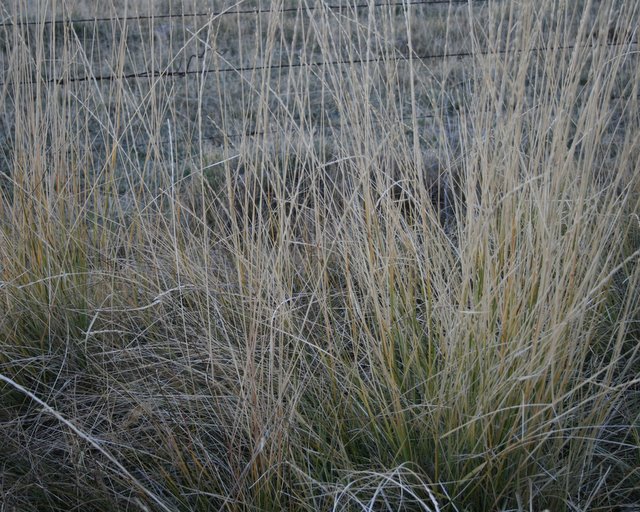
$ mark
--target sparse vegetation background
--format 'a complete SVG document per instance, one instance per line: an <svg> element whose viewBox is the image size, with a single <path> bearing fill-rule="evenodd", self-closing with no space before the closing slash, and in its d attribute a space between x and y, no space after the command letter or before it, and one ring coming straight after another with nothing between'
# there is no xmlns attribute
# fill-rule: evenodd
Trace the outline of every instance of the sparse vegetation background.
<svg viewBox="0 0 640 512"><path fill-rule="evenodd" d="M639 2L616 0L539 0L430 3L283 1L7 0L0 7L0 510L289 511L529 511L636 510L640 501L640 158Z"/></svg>

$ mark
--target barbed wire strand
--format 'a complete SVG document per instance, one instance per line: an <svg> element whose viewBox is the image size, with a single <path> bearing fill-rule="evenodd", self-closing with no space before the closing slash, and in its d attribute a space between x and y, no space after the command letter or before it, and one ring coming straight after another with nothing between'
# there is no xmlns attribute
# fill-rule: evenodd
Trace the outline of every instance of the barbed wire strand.
<svg viewBox="0 0 640 512"><path fill-rule="evenodd" d="M309 6L302 9L298 7L286 8L276 10L272 9L240 9L206 12L197 12L191 13L114 17L69 19L36 21L21 21L0 23L0 27L25 26L36 26L70 24L107 23L135 21L143 21L182 18L212 17L214 18L227 15L256 15L272 13L286 13L302 11L313 11L318 9L343 10L354 10L384 7L394 7L424 5L436 5L475 4L486 3L490 0L412 0L407 2L380 2L372 4L340 5Z"/></svg>
<svg viewBox="0 0 640 512"><path fill-rule="evenodd" d="M181 77L192 75L202 75L233 72L238 73L250 71L297 68L306 67L318 67L365 64L379 62L442 60L452 58L462 58L478 56L498 55L541 52L593 48L600 46L614 47L626 45L637 45L637 41L610 41L602 45L591 44L583 45L571 45L551 47L547 46L531 48L524 50L492 50L472 51L432 54L378 56L366 59L350 59L340 60L274 64L265 66L254 66L214 68L199 70L186 70L182 71L168 70L161 71L155 70L123 74L89 75L65 78L66 77L45 79L40 83L63 85L71 83L91 81L95 82L151 78L162 79ZM38 80L20 82L19 85L37 85ZM636 55L640 52L634 50L627 55ZM1 87L10 82L0 82Z"/></svg>
<svg viewBox="0 0 640 512"><path fill-rule="evenodd" d="M152 78L160 79L204 74L253 71L271 69L281 69L303 67L317 67L364 64L382 61L437 60L449 58L463 58L480 55L516 53L574 49L578 47L587 48L597 46L591 43L590 45L572 45L557 47L542 47L525 50L511 50L462 52L416 55L411 56L399 55L361 59L291 63L283 63L266 66L231 67L215 69L195 70L173 71L149 71L117 75L88 75L80 77L46 79L44 83L63 85L69 83L91 81L107 81ZM250 9L208 12L123 17L37 21L0 23L0 27L44 25L68 23L72 24L136 21L193 17L234 15L298 12L300 7L275 10L271 9ZM370 4L342 5L324 5L324 9L339 10L423 5L468 4L472 0L414 0L407 2L389 2ZM247 136L257 136L276 132L280 130L226 134L222 133L216 135L204 137L203 140L232 139ZM637 41L616 42L609 41L605 44L609 47L627 44L637 44ZM432 114L417 117L416 121L437 117ZM325 129L336 128L342 124L326 124ZM35 80L20 83L21 86L39 83ZM146 144L136 144L130 147L145 147L154 142L150 141ZM303 11L312 11L322 7L310 6ZM475 0L475 4L485 3L489 0ZM0 82L1 87L9 82ZM402 123L407 119L401 118Z"/></svg>

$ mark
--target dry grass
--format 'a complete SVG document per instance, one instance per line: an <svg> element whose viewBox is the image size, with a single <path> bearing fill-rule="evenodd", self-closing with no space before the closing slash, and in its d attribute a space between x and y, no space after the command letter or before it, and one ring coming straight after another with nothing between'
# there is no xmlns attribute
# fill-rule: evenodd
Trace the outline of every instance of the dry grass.
<svg viewBox="0 0 640 512"><path fill-rule="evenodd" d="M7 25L0 27L2 130L0 134L0 497L4 510L438 510L629 510L640 501L640 267L640 131L637 2L552 0L331 11L320 2L301 2L299 13L146 20L113 24ZM203 3L11 1L0 10L1 20L94 17L207 10ZM48 78L131 73L142 69L183 70L226 68L237 71L130 80L47 83ZM406 56L444 52L474 51L471 58L420 61ZM370 60L378 62L317 66L305 62ZM272 9L295 5L273 0ZM297 66L268 68L283 61Z"/></svg>

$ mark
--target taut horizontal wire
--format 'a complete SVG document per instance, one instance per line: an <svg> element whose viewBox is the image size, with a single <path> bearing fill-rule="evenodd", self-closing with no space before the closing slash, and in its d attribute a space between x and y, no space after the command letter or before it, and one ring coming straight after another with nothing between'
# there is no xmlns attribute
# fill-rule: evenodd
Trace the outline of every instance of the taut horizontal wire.
<svg viewBox="0 0 640 512"><path fill-rule="evenodd" d="M155 70L117 75L112 74L104 75L88 75L77 77L45 79L43 83L50 84L64 85L69 83L91 81L108 81L150 78L157 78L161 79L179 77L190 75L200 75L220 73L255 71L271 69L280 69L304 67L319 67L345 65L354 65L381 62L418 60L416 61L439 60L450 58L461 58L478 56L541 52L555 50L570 50L578 48L591 48L604 45L589 44L585 45L571 45L552 47L538 47L525 50L486 50L471 52L461 52L415 55L407 56L403 55L379 56L366 59L350 59L340 60L274 64L266 66L229 67L225 68L212 68L201 70L174 71L168 70L161 71ZM607 42L606 47L615 47L629 44L637 46L637 41L630 42ZM37 80L22 82L18 85L36 85ZM629 52L629 55L637 55L639 51ZM9 82L0 82L1 87Z"/></svg>
<svg viewBox="0 0 640 512"><path fill-rule="evenodd" d="M228 15L255 15L273 13L286 13L302 11L314 11L320 7L310 6L302 9L298 7L285 8L277 10L256 8L252 9L239 9L208 12L202 12L175 14L153 15L118 17L89 18L35 21L0 22L0 27L23 26L35 26L69 24L107 23L134 21L156 20L180 18L213 17ZM340 5L323 5L323 9L339 10L356 9L366 9L382 7L395 7L419 5L474 4L485 3L489 0L413 0L406 2L381 2L372 4Z"/></svg>

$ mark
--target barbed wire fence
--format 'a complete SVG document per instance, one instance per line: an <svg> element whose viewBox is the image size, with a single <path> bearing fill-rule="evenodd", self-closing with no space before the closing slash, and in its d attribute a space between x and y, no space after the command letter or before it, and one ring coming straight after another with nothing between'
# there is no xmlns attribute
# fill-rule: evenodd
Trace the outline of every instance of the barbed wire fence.
<svg viewBox="0 0 640 512"><path fill-rule="evenodd" d="M208 17L209 21L222 16L241 16L271 14L292 14L302 12L309 14L319 9L341 11L371 10L381 8L406 9L413 6L447 6L468 4L469 0L407 0L395 1L342 4L326 4L319 6L308 6L291 8L269 9L254 8L250 9L233 9L205 12L194 12L153 15L28 21L24 20L0 22L0 29L32 27L43 27L53 25L75 26L90 23L95 31L98 24L121 25L142 21L169 20L202 17ZM224 68L190 69L191 61L202 59L204 55L193 54L188 57L184 70L173 70L169 69L140 71L126 74L94 74L90 72L84 75L58 78L41 78L16 82L8 80L0 81L0 88L10 85L19 86L41 84L62 86L80 82L109 82L121 80L134 80L147 79L160 80L198 75L252 72L268 69L279 69L309 67L320 67L362 64L381 60L381 58L361 59L355 59L340 61L292 62L284 62L267 66L256 65L241 67L230 65ZM278 131L255 130L246 132L226 133L221 129L218 134L202 138L209 141L231 140L274 133ZM168 141L151 141L131 145L123 144L124 147L145 148L151 143L165 145ZM323 123L324 129L329 130L339 128L344 123ZM433 118L434 114L418 115L417 120ZM485 4L489 0L473 0L475 5ZM393 60L411 60L402 56L394 56ZM413 56L412 59L425 59L429 56ZM432 59L444 58L435 54ZM388 61L390 56L381 57Z"/></svg>
<svg viewBox="0 0 640 512"><path fill-rule="evenodd" d="M230 15L254 15L279 13L291 13L300 11L300 7L288 7L276 10L258 8L244 9L235 9L231 8L218 11L177 13L153 15L142 15L118 17L105 17L34 21L12 21L0 23L0 27L11 27L15 25L26 26L34 26L66 24L109 23L135 21L141 21L208 17L215 18ZM326 4L321 7L313 6L306 6L302 9L306 12L312 12L321 8L331 10L353 10L372 9L384 7L407 7L421 5L446 5L467 4L471 3L475 5L484 4L491 0L411 0L407 1L364 3L350 5L346 4Z"/></svg>
<svg viewBox="0 0 640 512"><path fill-rule="evenodd" d="M594 42L584 45L544 46L526 49L510 49L428 53L420 53L412 52L408 54L380 55L368 58L302 62L282 62L268 65L236 66L231 65L221 68L190 69L191 61L203 59L204 54L190 54L183 70L164 69L139 71L130 73L87 74L79 76L52 78L43 77L16 83L10 80L0 81L0 88L12 85L22 86L40 84L64 86L72 83L91 82L106 82L149 79L161 80L191 76L203 76L211 74L223 74L299 68L348 66L388 62L417 62L425 64L429 61L441 61L447 59L462 59L483 56L514 54L512 53L563 51L600 46L613 47L627 45L638 45L636 33L636 40L625 38L621 40L609 37L603 42ZM211 20L219 17L233 15L237 16L296 13L303 12L310 13L319 9L338 11L351 11L382 8L408 8L414 6L450 6L466 4L473 6L487 4L490 0L408 0L391 2L375 2L352 4L325 4L321 6L287 7L279 9L265 9L261 8L239 9L230 8L226 10L148 15L42 20L38 21L30 20L4 21L0 23L0 30L17 27L41 27L55 25L107 24L125 24L133 22L207 17ZM221 131L217 135L202 137L205 140L235 139L276 133L280 130L264 131L251 130L246 132L228 133ZM398 121L402 123L409 120L420 121L444 116L441 114L427 114L419 116L401 117ZM344 123L323 123L324 129L335 129L344 127ZM129 146L137 148L148 147L150 142ZM447 113L444 117L458 117L460 112ZM153 141L160 144L166 144L170 141ZM640 52L636 50L628 55L636 55Z"/></svg>

